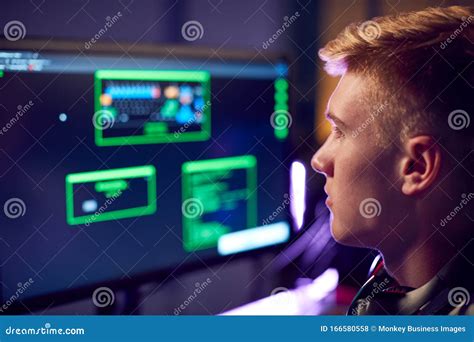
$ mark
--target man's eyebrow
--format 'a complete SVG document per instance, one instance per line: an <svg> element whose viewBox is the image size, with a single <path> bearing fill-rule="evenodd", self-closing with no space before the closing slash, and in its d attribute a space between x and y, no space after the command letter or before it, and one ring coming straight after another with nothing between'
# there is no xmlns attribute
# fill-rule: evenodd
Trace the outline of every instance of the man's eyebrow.
<svg viewBox="0 0 474 342"><path fill-rule="evenodd" d="M336 123L336 125L343 127L347 127L347 125L340 119L332 113L328 111L328 112L325 113L326 119L335 123Z"/></svg>

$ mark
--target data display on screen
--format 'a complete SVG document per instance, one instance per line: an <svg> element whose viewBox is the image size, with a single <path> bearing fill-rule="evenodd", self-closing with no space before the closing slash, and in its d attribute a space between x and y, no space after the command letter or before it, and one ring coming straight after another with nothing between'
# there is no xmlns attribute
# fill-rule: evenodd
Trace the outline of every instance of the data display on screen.
<svg viewBox="0 0 474 342"><path fill-rule="evenodd" d="M198 161L184 163L182 169L183 207L183 245L187 252L212 247L217 247L217 243L220 237L233 231L257 226L257 162L254 156L247 155L234 157Z"/></svg>
<svg viewBox="0 0 474 342"><path fill-rule="evenodd" d="M210 135L211 119L210 93L210 74L205 71L154 71L100 70L95 73L95 115L94 119L95 133L95 141L98 146L113 146L125 144L147 144L186 141L199 141L208 139Z"/></svg>
<svg viewBox="0 0 474 342"><path fill-rule="evenodd" d="M225 60L202 58L140 55L122 56L120 52L82 55L75 51L18 51L0 49L0 119L0 170L1 204L6 215L0 215L2 230L0 241L0 294L3 301L15 294L18 284L33 278L34 283L22 296L22 300L43 298L91 287L98 288L104 283L118 285L147 277L169 275L177 268L196 269L209 262L225 262L227 257L250 251L257 253L288 242L291 232L288 199L291 163L288 144L291 125L288 68L284 60L243 58L239 55Z"/></svg>
<svg viewBox="0 0 474 342"><path fill-rule="evenodd" d="M135 167L70 174L66 176L66 200L67 222L71 225L83 224L89 225L95 222L153 214L156 210L156 171L154 166Z"/></svg>

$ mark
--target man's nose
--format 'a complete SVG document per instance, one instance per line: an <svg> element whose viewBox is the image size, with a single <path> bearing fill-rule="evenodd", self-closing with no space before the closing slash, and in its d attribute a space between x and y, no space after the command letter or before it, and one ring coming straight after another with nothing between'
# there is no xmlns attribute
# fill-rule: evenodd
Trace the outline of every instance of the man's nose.
<svg viewBox="0 0 474 342"><path fill-rule="evenodd" d="M325 143L313 156L311 161L311 165L314 170L319 173L323 174L328 177L331 177L333 174L333 162L332 157L330 153L329 154L325 147L326 145Z"/></svg>

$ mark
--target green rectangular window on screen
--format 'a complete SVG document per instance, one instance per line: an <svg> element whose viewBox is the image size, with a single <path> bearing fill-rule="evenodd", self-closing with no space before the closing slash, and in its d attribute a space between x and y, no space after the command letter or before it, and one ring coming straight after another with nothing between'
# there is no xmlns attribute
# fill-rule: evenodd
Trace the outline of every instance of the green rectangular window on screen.
<svg viewBox="0 0 474 342"><path fill-rule="evenodd" d="M93 122L95 134L95 142L97 146L115 146L141 144L153 144L174 142L204 141L210 139L211 132L210 72L205 71L181 70L176 71L166 70L98 70L95 74L94 88L95 106L95 112L93 116Z"/></svg>
<svg viewBox="0 0 474 342"><path fill-rule="evenodd" d="M183 225L183 247L187 252L217 247L219 238L226 234L257 226L257 167L256 158L251 155L204 160L187 162L182 165L182 203Z"/></svg>
<svg viewBox="0 0 474 342"><path fill-rule="evenodd" d="M151 165L76 173L66 175L66 210L67 224L72 225L84 224L88 226L96 222L148 215L156 213L156 168Z"/></svg>

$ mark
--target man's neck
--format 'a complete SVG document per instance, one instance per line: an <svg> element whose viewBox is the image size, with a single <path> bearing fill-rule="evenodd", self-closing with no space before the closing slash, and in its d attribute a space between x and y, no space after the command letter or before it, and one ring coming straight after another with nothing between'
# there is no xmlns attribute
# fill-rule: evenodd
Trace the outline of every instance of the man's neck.
<svg viewBox="0 0 474 342"><path fill-rule="evenodd" d="M403 251L399 250L391 254L382 252L384 258L385 266L390 274L397 280L400 285L417 288L423 285L433 278L442 268L445 264L449 262L458 250L455 246L443 237L439 232L435 232L432 236L428 238L413 244L407 249Z"/></svg>

